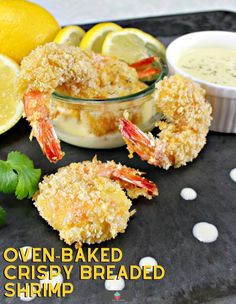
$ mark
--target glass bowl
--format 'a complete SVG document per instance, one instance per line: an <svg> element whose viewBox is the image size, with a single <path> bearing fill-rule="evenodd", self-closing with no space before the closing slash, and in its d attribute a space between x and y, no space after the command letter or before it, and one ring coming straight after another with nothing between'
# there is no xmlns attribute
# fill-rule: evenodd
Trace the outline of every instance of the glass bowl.
<svg viewBox="0 0 236 304"><path fill-rule="evenodd" d="M153 93L155 89L155 84L163 78L168 73L163 67L157 80L147 88L137 93L123 97L106 99L103 100L99 99L81 99L62 95L56 91L52 95L52 105L55 110L55 114L53 120L55 130L59 138L63 141L76 146L95 149L112 148L121 147L124 143L119 128L119 120L124 117L124 112L128 113L128 117L132 122L140 127L145 132L153 129L160 115L156 110L155 102L153 98Z"/></svg>

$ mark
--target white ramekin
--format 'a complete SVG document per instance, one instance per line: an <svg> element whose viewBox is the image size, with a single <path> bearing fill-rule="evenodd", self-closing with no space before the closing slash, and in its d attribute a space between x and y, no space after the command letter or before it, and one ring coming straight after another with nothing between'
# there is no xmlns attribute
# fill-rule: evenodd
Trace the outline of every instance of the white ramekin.
<svg viewBox="0 0 236 304"><path fill-rule="evenodd" d="M206 91L207 95L207 99L211 104L213 108L213 119L210 130L215 131L229 133L236 133L236 86L234 87L218 85L202 80L191 75L179 68L176 64L183 53L193 48L212 47L236 49L236 33L223 31L204 31L200 32L197 32L184 35L175 40L168 46L166 55L170 74L175 74L177 73L190 78L199 83Z"/></svg>

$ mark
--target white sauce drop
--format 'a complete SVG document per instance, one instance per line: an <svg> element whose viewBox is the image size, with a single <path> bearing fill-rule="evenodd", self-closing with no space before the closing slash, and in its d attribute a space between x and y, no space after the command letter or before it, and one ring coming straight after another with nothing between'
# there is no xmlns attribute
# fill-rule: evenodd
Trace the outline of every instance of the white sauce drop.
<svg viewBox="0 0 236 304"><path fill-rule="evenodd" d="M115 278L111 280L105 280L105 289L111 291L118 291L123 290L125 286L125 282L123 278L117 279L117 276L115 276Z"/></svg>
<svg viewBox="0 0 236 304"><path fill-rule="evenodd" d="M26 294L24 293L20 293L20 300L27 302L29 302L35 299L36 298L36 294L34 292L34 295L32 297L24 295Z"/></svg>
<svg viewBox="0 0 236 304"><path fill-rule="evenodd" d="M236 168L232 169L230 172L230 176L233 181L236 182Z"/></svg>
<svg viewBox="0 0 236 304"><path fill-rule="evenodd" d="M54 287L55 287L57 283L62 284L63 282L63 278L62 274L60 274L56 276L52 277L52 279L49 279L49 272L47 272L45 279L40 280L40 283L41 285L46 284L50 284L50 282L53 286Z"/></svg>
<svg viewBox="0 0 236 304"><path fill-rule="evenodd" d="M28 261L32 259L32 247L30 246L26 246L19 248L24 252L22 253L26 254L26 250L29 249L29 253L27 258L27 262ZM21 261L22 259L21 254L19 254L19 257Z"/></svg>
<svg viewBox="0 0 236 304"><path fill-rule="evenodd" d="M195 238L197 238L200 242L207 243L211 243L215 241L218 237L218 231L216 227L216 226L206 222L201 222L194 225L192 232Z"/></svg>
<svg viewBox="0 0 236 304"><path fill-rule="evenodd" d="M186 200L192 200L196 199L197 195L197 193L194 189L190 188L183 188L180 193L181 197Z"/></svg>
<svg viewBox="0 0 236 304"><path fill-rule="evenodd" d="M154 258L150 257L142 257L144 258L140 259L139 264L140 268L143 268L143 266L149 266L151 267L147 269L149 273L150 272L153 272L153 266L156 266L157 265L157 261Z"/></svg>

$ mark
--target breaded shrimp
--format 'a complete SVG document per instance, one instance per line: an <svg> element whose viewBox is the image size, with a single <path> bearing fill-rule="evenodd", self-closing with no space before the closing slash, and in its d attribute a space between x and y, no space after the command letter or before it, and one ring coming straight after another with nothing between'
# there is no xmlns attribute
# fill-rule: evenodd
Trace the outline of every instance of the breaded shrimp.
<svg viewBox="0 0 236 304"><path fill-rule="evenodd" d="M123 137L127 144L128 149L131 157L135 151L141 158L149 163L149 164L167 169L172 166L177 168L186 164L196 158L206 142L206 136L210 127L212 109L210 104L205 101L205 92L199 85L188 79L179 75L175 75L168 78L166 77L156 85L156 89L154 95L156 101L157 111L163 113L164 119L160 121L155 125L162 131L158 134L158 138L154 138L151 133L146 134L140 130L127 119L121 119L120 127Z"/></svg>
<svg viewBox="0 0 236 304"><path fill-rule="evenodd" d="M54 229L59 231L60 238L70 245L76 243L79 245L86 243L90 244L97 243L116 237L118 233L123 233L126 229L129 218L135 211L130 211L132 203L127 195L131 198L136 198L141 195L149 199L158 194L155 184L140 175L144 174L136 170L111 161L103 163L94 158L93 161L85 161L81 163L73 163L68 166L60 168L57 173L49 176L45 176L43 181L40 183L38 193L34 196L35 204L40 214ZM123 189L128 193L126 195Z"/></svg>
<svg viewBox="0 0 236 304"><path fill-rule="evenodd" d="M61 91L67 95L82 98L95 98L99 99L123 96L138 92L147 86L138 80L138 75L135 69L127 65L126 63L114 58L107 57L87 51L82 51L79 47L61 45L54 43L48 43L35 49L28 56L23 59L18 84L18 91L23 96L25 113L27 118L32 128L32 135L35 136L43 152L52 163L60 160L65 154L61 152L60 143L54 131L51 121L52 115L55 111L50 106L50 94L57 90Z"/></svg>

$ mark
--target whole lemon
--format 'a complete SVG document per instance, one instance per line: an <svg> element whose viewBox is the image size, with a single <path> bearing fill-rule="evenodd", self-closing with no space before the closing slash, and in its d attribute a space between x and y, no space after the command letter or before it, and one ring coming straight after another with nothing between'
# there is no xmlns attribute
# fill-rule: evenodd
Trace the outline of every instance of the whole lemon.
<svg viewBox="0 0 236 304"><path fill-rule="evenodd" d="M40 45L53 40L60 28L59 25L53 16L46 10L37 4L23 0L1 0L0 3L0 53L7 55L19 63L24 56L28 55L30 51Z"/></svg>

